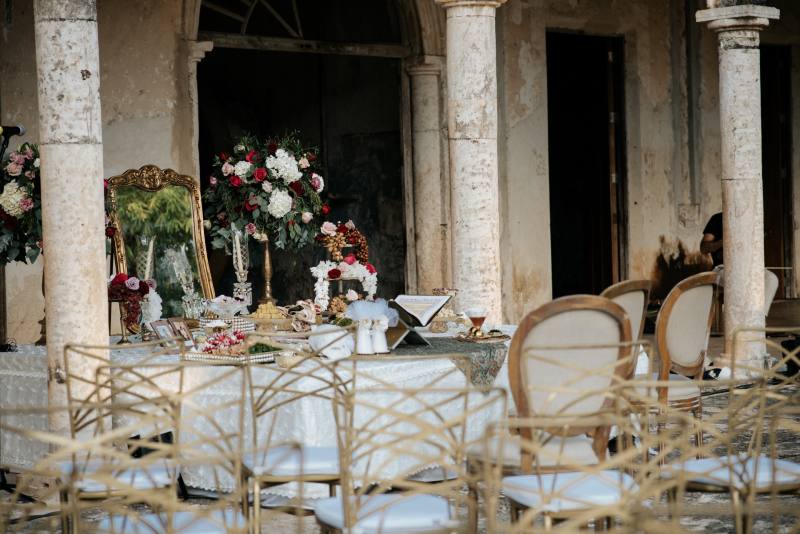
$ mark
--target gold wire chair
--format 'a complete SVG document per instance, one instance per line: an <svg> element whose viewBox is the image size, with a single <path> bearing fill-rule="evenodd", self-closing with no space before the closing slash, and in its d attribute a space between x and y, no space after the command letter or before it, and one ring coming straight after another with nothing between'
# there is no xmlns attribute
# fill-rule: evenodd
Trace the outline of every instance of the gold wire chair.
<svg viewBox="0 0 800 534"><path fill-rule="evenodd" d="M315 503L314 510L323 532L445 532L464 531L474 514L462 514L479 505L463 487L475 483L472 473L466 469L466 450L481 438L490 423L503 417L507 409L504 390L464 387L467 376L455 363L449 362L457 371L445 373L448 378L430 378L438 385L409 388L376 382L369 372L360 370L371 360L357 359L336 363L336 377L343 380L334 389L334 406L342 479L341 494ZM460 387L448 388L441 385L450 381L460 381Z"/></svg>
<svg viewBox="0 0 800 534"><path fill-rule="evenodd" d="M297 482L297 488L302 492L304 482L327 483L331 497L340 478L339 455L336 446L315 446L304 444L299 446L293 442L288 443L275 437L282 433L289 433L298 422L290 419L293 414L290 410L303 402L311 403L312 411L320 401L333 418L332 405L334 387L333 370L331 366L313 355L307 355L290 367L281 369L247 366L250 408L252 419L252 442L244 457L245 474L249 479L248 486L253 492L254 522L261 525L261 489ZM281 507L299 511L303 504L302 493L299 494Z"/></svg>

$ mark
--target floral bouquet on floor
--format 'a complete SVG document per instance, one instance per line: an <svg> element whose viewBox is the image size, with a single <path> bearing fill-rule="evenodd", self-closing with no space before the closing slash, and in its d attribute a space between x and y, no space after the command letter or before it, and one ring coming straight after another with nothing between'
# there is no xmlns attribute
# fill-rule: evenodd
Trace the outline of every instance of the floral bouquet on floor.
<svg viewBox="0 0 800 534"><path fill-rule="evenodd" d="M324 188L324 180L319 172L319 161L316 149L304 148L295 133L282 138L264 142L251 135L244 136L234 147L232 153L223 152L214 157L210 186L204 191L205 225L210 232L212 247L230 250L233 237L231 226L244 229L251 236L260 241L272 240L277 248L299 250L312 243L320 228L317 217L320 213L326 214L330 209L322 202L320 195Z"/></svg>
<svg viewBox="0 0 800 534"><path fill-rule="evenodd" d="M109 300L112 302L119 302L123 313L123 321L126 327L130 330L139 324L141 315L141 304L143 299L149 294L151 290L155 290L156 284L154 280L140 280L135 277L131 277L124 273L118 273L109 280L108 289Z"/></svg>
<svg viewBox="0 0 800 534"><path fill-rule="evenodd" d="M16 261L33 263L42 250L41 199L41 188L39 168L40 164L38 146L25 142L18 150L11 152L0 170L0 263L5 264Z"/></svg>

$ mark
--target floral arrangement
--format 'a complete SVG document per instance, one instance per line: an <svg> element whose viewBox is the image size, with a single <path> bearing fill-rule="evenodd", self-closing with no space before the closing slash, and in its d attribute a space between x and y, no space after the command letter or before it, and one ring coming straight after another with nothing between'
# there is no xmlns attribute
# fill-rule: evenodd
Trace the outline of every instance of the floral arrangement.
<svg viewBox="0 0 800 534"><path fill-rule="evenodd" d="M41 200L40 163L38 147L33 144L25 143L10 153L8 159L3 163L0 178L0 263L5 264L15 261L25 261L34 262L42 250Z"/></svg>
<svg viewBox="0 0 800 534"><path fill-rule="evenodd" d="M344 225L340 222L336 224L329 221L324 222L321 226L317 239L329 252L332 260L340 262L344 260L342 252L343 248L350 246L355 248L354 254L357 260L364 264L368 264L369 260L369 250L366 238L355 226L352 220L348 220Z"/></svg>
<svg viewBox="0 0 800 534"><path fill-rule="evenodd" d="M244 354L245 350L244 348L245 334L241 331L237 330L229 331L219 332L210 336L200 347L200 351L207 354L228 355L237 355Z"/></svg>
<svg viewBox="0 0 800 534"><path fill-rule="evenodd" d="M253 136L246 135L235 145L231 154L224 152L214 156L210 185L204 193L205 224L211 235L213 248L229 248L232 241L231 224L243 229L256 240L265 241L270 237L279 249L288 248L298 250L312 243L320 228L315 221L319 214L327 215L331 209L321 200L320 194L324 189L324 179L319 173L319 158L316 150L303 147L296 134L290 134L280 139L263 142Z"/></svg>
<svg viewBox="0 0 800 534"><path fill-rule="evenodd" d="M154 280L141 280L123 273L118 273L109 279L108 290L109 300L113 302L119 302L124 312L124 323L126 327L130 329L139 323L141 312L141 303L144 297L148 295L150 291L156 289L156 284Z"/></svg>
<svg viewBox="0 0 800 534"><path fill-rule="evenodd" d="M328 309L332 302L330 296L330 281L340 280L356 280L360 281L367 300L372 300L377 290L377 270L369 263L363 264L358 261L354 254L349 254L340 262L325 260L321 261L317 266L311 268L312 275L316 278L314 303L322 309ZM349 301L358 300L357 292L349 293L345 298ZM341 297L336 304L341 304Z"/></svg>

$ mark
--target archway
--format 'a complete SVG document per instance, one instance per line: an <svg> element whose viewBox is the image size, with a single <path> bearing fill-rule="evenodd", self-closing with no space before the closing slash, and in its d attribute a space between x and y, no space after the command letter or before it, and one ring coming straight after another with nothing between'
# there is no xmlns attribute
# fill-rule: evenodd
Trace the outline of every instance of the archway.
<svg viewBox="0 0 800 534"><path fill-rule="evenodd" d="M212 154L230 148L239 135L248 132L267 137L296 129L307 144L320 146L326 166L326 181L332 209L330 221L353 219L369 238L372 259L380 273L379 295L390 297L405 291L407 235L407 209L403 191L409 151L403 110L407 107L403 67L406 60L420 53L422 47L415 4L398 0L254 0L250 3L238 1L203 0L199 10L198 40L214 41L214 47L197 67L201 183L208 179ZM313 294L313 281L307 269L325 255L321 249L300 254L273 253L275 279L287 282L272 288L280 302L290 302ZM217 292L230 294L233 280L229 257L211 258ZM261 280L254 280L257 294Z"/></svg>

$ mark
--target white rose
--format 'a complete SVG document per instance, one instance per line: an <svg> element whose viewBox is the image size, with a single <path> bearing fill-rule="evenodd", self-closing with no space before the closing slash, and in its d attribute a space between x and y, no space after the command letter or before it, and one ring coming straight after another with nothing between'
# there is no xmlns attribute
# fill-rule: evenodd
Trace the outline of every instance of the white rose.
<svg viewBox="0 0 800 534"><path fill-rule="evenodd" d="M291 210L292 204L291 196L286 191L280 190L274 190L271 194L267 210L274 218L279 219L285 216Z"/></svg>
<svg viewBox="0 0 800 534"><path fill-rule="evenodd" d="M245 161L237 162L234 168L234 171L236 175L242 178L249 176L251 172L252 166L249 162Z"/></svg>
<svg viewBox="0 0 800 534"><path fill-rule="evenodd" d="M36 158L33 163L33 165L35 168L39 168L40 166L40 159L38 158Z"/></svg>
<svg viewBox="0 0 800 534"><path fill-rule="evenodd" d="M268 193L272 192L273 186L272 188L272 184L269 181L265 180L262 184L261 186L264 191Z"/></svg>
<svg viewBox="0 0 800 534"><path fill-rule="evenodd" d="M307 158L303 157L298 162L298 164L301 169L305 169L309 168L310 164L310 163Z"/></svg>
<svg viewBox="0 0 800 534"><path fill-rule="evenodd" d="M347 291L346 295L346 299L351 302L355 301L359 299L359 295L358 294L355 290L351 289Z"/></svg>
<svg viewBox="0 0 800 534"><path fill-rule="evenodd" d="M303 212L301 218L303 223L308 224L313 218L313 214L310 212Z"/></svg>
<svg viewBox="0 0 800 534"><path fill-rule="evenodd" d="M212 224L210 220L207 219L203 221L203 225L205 229L210 230L212 226Z"/></svg>
<svg viewBox="0 0 800 534"><path fill-rule="evenodd" d="M226 161L222 166L221 170L224 176L228 176L234 173L235 169L235 167Z"/></svg>

